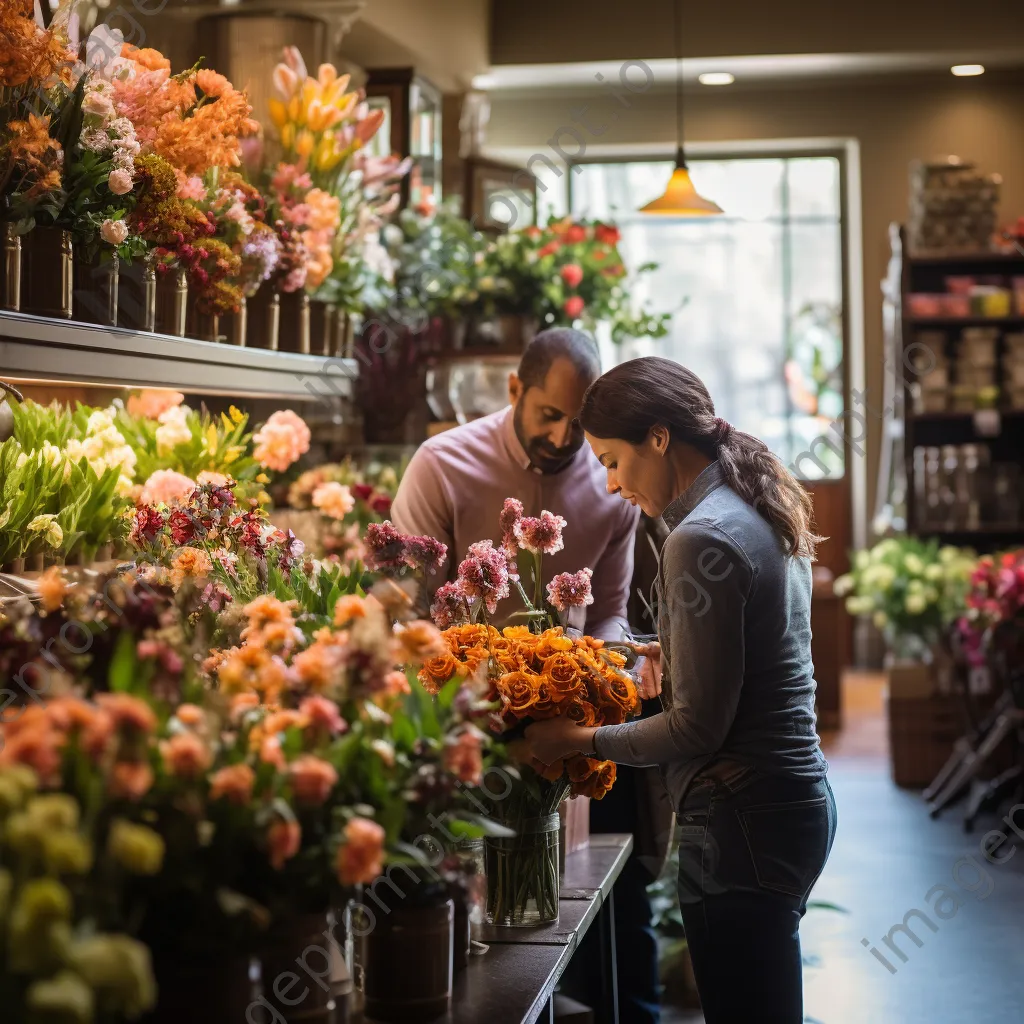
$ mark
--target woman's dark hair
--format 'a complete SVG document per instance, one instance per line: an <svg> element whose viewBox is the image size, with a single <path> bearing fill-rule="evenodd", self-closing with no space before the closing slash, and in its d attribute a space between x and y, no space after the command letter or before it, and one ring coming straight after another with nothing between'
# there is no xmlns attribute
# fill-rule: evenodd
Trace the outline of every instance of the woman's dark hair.
<svg viewBox="0 0 1024 1024"><path fill-rule="evenodd" d="M813 558L819 538L812 530L813 506L809 495L762 440L738 430L716 415L713 401L704 383L691 371L675 361L658 357L645 357L624 362L602 375L586 391L579 419L585 430L600 439L620 439L639 446L655 426L667 427L673 440L684 442L721 464L728 485L768 522L783 541L788 553Z"/></svg>

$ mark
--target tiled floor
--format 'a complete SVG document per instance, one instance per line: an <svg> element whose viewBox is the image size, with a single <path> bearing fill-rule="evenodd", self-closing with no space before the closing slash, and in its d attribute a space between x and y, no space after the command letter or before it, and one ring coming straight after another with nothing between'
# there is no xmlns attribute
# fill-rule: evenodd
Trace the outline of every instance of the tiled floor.
<svg viewBox="0 0 1024 1024"><path fill-rule="evenodd" d="M918 793L896 789L888 774L882 683L878 676L850 673L844 693L845 727L840 733L822 738L839 810L839 829L832 855L813 897L843 906L848 913L811 909L801 929L805 954L815 962L804 971L807 1018L825 1024L980 1024L991 1021L1024 1022L1024 857L1013 856L1006 865L992 866L979 853L979 845L989 826L985 821L971 836L962 832L959 806L930 821ZM909 919L921 941L920 949L904 934L895 939L908 958L904 963L883 944L883 937L914 908L927 912L935 931L919 918ZM666 1012L665 1024L699 1024L701 1016ZM861 943L864 937L898 969L893 975ZM947 889L925 897L937 885ZM944 921L936 914L936 906L948 916Z"/></svg>

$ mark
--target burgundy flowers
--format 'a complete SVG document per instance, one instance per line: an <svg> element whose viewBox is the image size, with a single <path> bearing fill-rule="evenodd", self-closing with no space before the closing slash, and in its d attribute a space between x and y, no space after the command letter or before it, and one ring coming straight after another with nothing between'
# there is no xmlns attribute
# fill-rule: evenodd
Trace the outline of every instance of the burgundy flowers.
<svg viewBox="0 0 1024 1024"><path fill-rule="evenodd" d="M367 529L365 543L368 552L367 561L369 568L381 571L396 571L407 567L417 571L434 572L443 565L447 552L447 546L431 537L402 534L389 520L379 524L370 524Z"/></svg>

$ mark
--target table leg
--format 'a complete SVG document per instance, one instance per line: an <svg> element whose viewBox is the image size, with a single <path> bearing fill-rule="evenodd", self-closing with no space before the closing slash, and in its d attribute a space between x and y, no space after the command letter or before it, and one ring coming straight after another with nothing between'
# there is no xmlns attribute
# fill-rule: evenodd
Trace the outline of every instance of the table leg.
<svg viewBox="0 0 1024 1024"><path fill-rule="evenodd" d="M602 977L603 981L601 1004L597 1009L595 1016L597 1024L619 1024L615 922L614 893L611 889L605 899L598 916L598 925L600 937Z"/></svg>

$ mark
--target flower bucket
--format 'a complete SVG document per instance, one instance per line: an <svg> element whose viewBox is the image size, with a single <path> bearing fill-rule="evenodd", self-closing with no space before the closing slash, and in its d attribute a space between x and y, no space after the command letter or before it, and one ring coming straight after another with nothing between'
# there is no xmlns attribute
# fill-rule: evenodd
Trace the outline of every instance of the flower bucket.
<svg viewBox="0 0 1024 1024"><path fill-rule="evenodd" d="M186 273L183 269L172 269L162 272L157 269L155 295L155 320L153 329L157 333L181 337L185 337L188 289Z"/></svg>
<svg viewBox="0 0 1024 1024"><path fill-rule="evenodd" d="M220 955L187 963L161 957L154 958L154 971L158 988L158 1004L156 1010L142 1018L144 1024L177 1024L186 1020L193 1024L224 1024L229 1021L245 1021L247 1012L260 996L252 979L253 973L250 957L234 955L225 949Z"/></svg>
<svg viewBox="0 0 1024 1024"><path fill-rule="evenodd" d="M37 226L21 238L20 312L58 318L71 318L73 311L73 248L71 232L55 227Z"/></svg>
<svg viewBox="0 0 1024 1024"><path fill-rule="evenodd" d="M282 351L304 354L310 354L310 300L308 295L303 289L293 292L283 292L280 296L280 322L278 348Z"/></svg>
<svg viewBox="0 0 1024 1024"><path fill-rule="evenodd" d="M337 335L343 317L336 304L310 299L309 310L309 322L310 354L329 357L335 354L338 348Z"/></svg>
<svg viewBox="0 0 1024 1024"><path fill-rule="evenodd" d="M195 339L217 343L225 343L244 348L247 341L247 300L243 296L237 313L229 313L221 315L200 313L190 302L188 328L188 336Z"/></svg>
<svg viewBox="0 0 1024 1024"><path fill-rule="evenodd" d="M358 987L357 1003L362 1005L366 1017L375 1021L405 1023L434 1020L450 1009L453 980L453 960L454 902L441 891L425 895L406 891L404 899L395 898L387 913L366 903L349 905L355 959L353 974Z"/></svg>
<svg viewBox="0 0 1024 1024"><path fill-rule="evenodd" d="M280 324L280 296L273 284L265 281L254 294L247 299L247 312L246 343L248 347L272 350L276 351L279 346Z"/></svg>
<svg viewBox="0 0 1024 1024"><path fill-rule="evenodd" d="M275 925L260 955L262 997L287 1022L326 1022L333 1012L332 974L334 969L332 947L338 945L327 913L300 915ZM297 970L301 970L302 984L289 987L288 982Z"/></svg>
<svg viewBox="0 0 1024 1024"><path fill-rule="evenodd" d="M119 280L120 273L119 260L116 254L111 253L106 260L101 261L98 256L91 261L75 260L73 306L74 318L81 322L115 327L118 322Z"/></svg>
<svg viewBox="0 0 1024 1024"><path fill-rule="evenodd" d="M499 926L530 927L558 921L560 816L556 813L541 817L506 823L518 833L512 837L486 837L485 842L485 856L487 887L486 911L488 923Z"/></svg>
<svg viewBox="0 0 1024 1024"><path fill-rule="evenodd" d="M2 232L0 232L0 308L15 311L20 309L21 280L21 239L15 232L14 225L8 222L2 224Z"/></svg>
<svg viewBox="0 0 1024 1024"><path fill-rule="evenodd" d="M150 260L140 259L120 267L118 291L118 325L129 330L151 332L155 330L156 310L156 271Z"/></svg>

